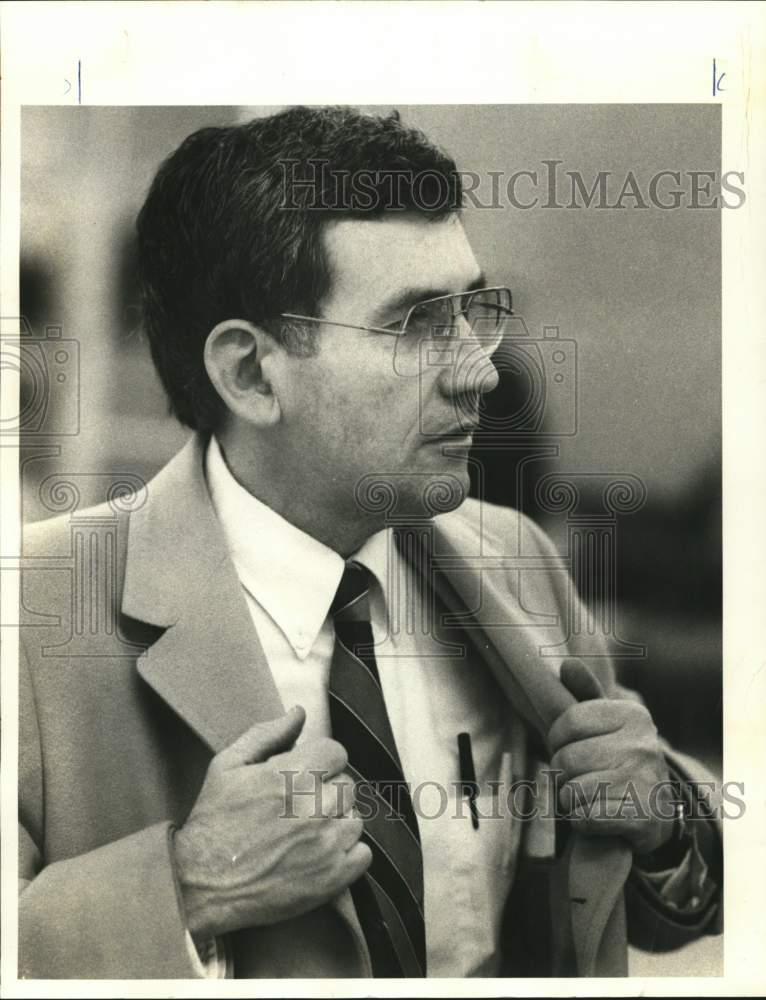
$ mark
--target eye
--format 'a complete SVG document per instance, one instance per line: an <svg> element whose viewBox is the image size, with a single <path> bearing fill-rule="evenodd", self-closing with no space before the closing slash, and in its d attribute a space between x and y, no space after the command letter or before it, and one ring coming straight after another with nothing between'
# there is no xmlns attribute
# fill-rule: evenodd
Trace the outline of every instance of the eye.
<svg viewBox="0 0 766 1000"><path fill-rule="evenodd" d="M407 322L407 332L412 333L419 338L428 337L434 337L448 335L453 326L451 307L447 300L437 299L422 303L414 307Z"/></svg>

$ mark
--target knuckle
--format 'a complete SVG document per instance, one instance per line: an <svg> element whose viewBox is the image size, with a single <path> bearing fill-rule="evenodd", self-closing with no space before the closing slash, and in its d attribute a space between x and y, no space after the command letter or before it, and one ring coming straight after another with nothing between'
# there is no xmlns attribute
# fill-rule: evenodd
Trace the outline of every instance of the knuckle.
<svg viewBox="0 0 766 1000"><path fill-rule="evenodd" d="M341 819L335 819L333 822L333 841L335 848L341 852L345 853L347 849L352 846L349 841L349 825L347 820Z"/></svg>
<svg viewBox="0 0 766 1000"><path fill-rule="evenodd" d="M334 866L327 865L318 871L313 881L316 890L320 896L328 896L333 894L338 884L337 872Z"/></svg>
<svg viewBox="0 0 766 1000"><path fill-rule="evenodd" d="M650 719L650 714L647 708L642 703L631 700L617 702L622 706L623 711L627 717L631 717Z"/></svg>
<svg viewBox="0 0 766 1000"><path fill-rule="evenodd" d="M341 774L332 778L328 783L328 789L337 797L338 801L342 802L347 800L353 791L353 783L345 775Z"/></svg>
<svg viewBox="0 0 766 1000"><path fill-rule="evenodd" d="M606 721L614 719L615 715L619 715L619 702L604 697L582 704L583 711L581 717L583 726L589 727L594 727Z"/></svg>
<svg viewBox="0 0 766 1000"><path fill-rule="evenodd" d="M326 738L325 753L329 763L342 769L346 767L348 763L348 755L344 746L334 739Z"/></svg>
<svg viewBox="0 0 766 1000"><path fill-rule="evenodd" d="M621 715L627 724L640 729L653 728L653 722L650 714L644 706L635 702L619 702L622 708Z"/></svg>
<svg viewBox="0 0 766 1000"><path fill-rule="evenodd" d="M342 867L342 876L345 883L348 884L354 881L362 875L370 866L372 862L372 852L368 845L363 843L358 843L345 855L345 859Z"/></svg>
<svg viewBox="0 0 766 1000"><path fill-rule="evenodd" d="M369 867L373 859L372 851L368 844L362 843L357 844L357 850L360 867L365 870Z"/></svg>
<svg viewBox="0 0 766 1000"><path fill-rule="evenodd" d="M337 804L333 795L324 792L316 801L316 805L312 807L312 814L315 818L327 821L331 821L337 812Z"/></svg>
<svg viewBox="0 0 766 1000"><path fill-rule="evenodd" d="M348 812L352 810L354 806L356 798L355 789L355 785L351 782L345 782L343 788L340 800L342 804L344 812Z"/></svg>
<svg viewBox="0 0 766 1000"><path fill-rule="evenodd" d="M331 858L331 870L335 879L339 878L343 876L348 866L348 853L341 843L337 842L335 850Z"/></svg>
<svg viewBox="0 0 766 1000"><path fill-rule="evenodd" d="M328 821L321 826L318 836L321 851L325 854L331 854L335 853L339 845L340 837L340 832L337 828L335 823Z"/></svg>
<svg viewBox="0 0 766 1000"><path fill-rule="evenodd" d="M566 739L568 735L576 724L578 716L579 704L574 704L567 709L558 719L556 723L556 727L559 738Z"/></svg>
<svg viewBox="0 0 766 1000"><path fill-rule="evenodd" d="M294 751L295 759L302 770L312 773L321 774L323 779L330 774L343 770L348 762L347 753L341 744L329 737L321 737L303 744Z"/></svg>
<svg viewBox="0 0 766 1000"><path fill-rule="evenodd" d="M296 773L298 769L296 754L296 750L289 750L272 756L262 763L253 766L269 770L276 774Z"/></svg>
<svg viewBox="0 0 766 1000"><path fill-rule="evenodd" d="M572 724L567 710L564 714L557 719L550 732L550 740L554 747L561 747L572 740Z"/></svg>
<svg viewBox="0 0 766 1000"><path fill-rule="evenodd" d="M564 747L556 753L551 762L555 768L562 771L565 777L573 772L574 766L573 754L569 747Z"/></svg>
<svg viewBox="0 0 766 1000"><path fill-rule="evenodd" d="M338 842L345 852L352 850L359 841L363 831L363 825L361 822L351 818L341 818L336 820Z"/></svg>
<svg viewBox="0 0 766 1000"><path fill-rule="evenodd" d="M577 720L572 720L567 727L561 744L561 748L568 746L575 742L582 737L585 727Z"/></svg>
<svg viewBox="0 0 766 1000"><path fill-rule="evenodd" d="M566 711L565 716L568 720L577 721L584 717L590 715L593 711L598 709L601 701L590 700L574 702Z"/></svg>

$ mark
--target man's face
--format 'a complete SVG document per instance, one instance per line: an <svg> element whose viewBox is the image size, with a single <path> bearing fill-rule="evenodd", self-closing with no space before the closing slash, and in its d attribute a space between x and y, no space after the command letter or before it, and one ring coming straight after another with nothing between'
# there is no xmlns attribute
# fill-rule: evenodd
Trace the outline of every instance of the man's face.
<svg viewBox="0 0 766 1000"><path fill-rule="evenodd" d="M313 489L318 503L332 506L340 513L354 504L357 489L367 496L371 475L397 491L397 513L421 513L427 488L446 482L454 495L446 506L457 506L468 493L467 455L471 440L470 427L478 418L479 395L496 387L497 374L484 347L469 335L450 359L444 352L424 351L421 341L322 323L316 326L318 353L311 358L286 357L280 398L290 454L304 488ZM373 220L343 220L329 224L324 235L332 279L331 292L321 306L320 317L361 326L386 327L402 320L411 304L443 294L464 292L481 280L481 272L457 215L434 221L413 214Z"/></svg>

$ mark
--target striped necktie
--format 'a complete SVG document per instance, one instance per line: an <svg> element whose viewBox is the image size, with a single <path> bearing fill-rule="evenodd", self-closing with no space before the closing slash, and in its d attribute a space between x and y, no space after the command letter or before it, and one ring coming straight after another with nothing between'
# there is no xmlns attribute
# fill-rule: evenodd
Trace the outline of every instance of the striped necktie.
<svg viewBox="0 0 766 1000"><path fill-rule="evenodd" d="M374 654L368 602L370 572L358 563L348 562L331 608L336 638L331 666L329 687L332 734L346 749L349 760L348 770L357 785L358 809L364 820L363 840L372 850L372 861L367 873L350 888L370 951L375 977L422 977L426 975L425 925L423 911L423 875L421 846L417 821L389 721Z"/></svg>

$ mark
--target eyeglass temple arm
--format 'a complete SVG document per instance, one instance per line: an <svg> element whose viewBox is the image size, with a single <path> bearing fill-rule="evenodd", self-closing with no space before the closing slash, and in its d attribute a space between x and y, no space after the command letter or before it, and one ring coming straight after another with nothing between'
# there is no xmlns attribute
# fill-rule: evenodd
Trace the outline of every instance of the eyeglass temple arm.
<svg viewBox="0 0 766 1000"><path fill-rule="evenodd" d="M312 322L338 326L343 328L375 332L386 334L394 336L398 336L401 331L392 330L373 326L364 326L346 323L324 318L306 316L298 314L286 313L279 314L282 318L293 319L306 322Z"/></svg>

